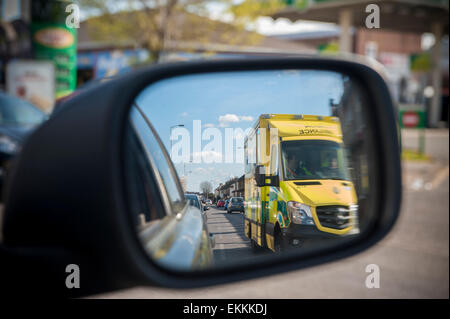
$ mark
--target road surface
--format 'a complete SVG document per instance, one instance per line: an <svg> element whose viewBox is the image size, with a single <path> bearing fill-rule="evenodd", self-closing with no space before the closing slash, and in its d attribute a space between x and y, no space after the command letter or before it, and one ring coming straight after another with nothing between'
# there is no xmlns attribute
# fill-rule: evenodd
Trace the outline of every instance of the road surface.
<svg viewBox="0 0 450 319"><path fill-rule="evenodd" d="M225 209L221 208L210 207L210 208L207 212L207 223L210 234L214 234L216 244L213 250L214 262L219 265L231 260L240 260L248 258L252 258L253 255L249 240L245 236L243 226L244 223L243 216L240 212L235 212L228 214Z"/></svg>

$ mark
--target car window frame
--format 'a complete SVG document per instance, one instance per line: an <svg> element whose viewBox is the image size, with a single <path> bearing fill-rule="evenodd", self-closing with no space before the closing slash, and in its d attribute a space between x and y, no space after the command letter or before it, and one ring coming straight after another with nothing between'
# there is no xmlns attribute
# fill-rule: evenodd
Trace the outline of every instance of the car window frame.
<svg viewBox="0 0 450 319"><path fill-rule="evenodd" d="M184 213L188 205L181 185L180 180L171 160L159 136L151 123L145 114L137 104L135 101L130 109L135 108L139 114L143 119L148 127L151 133L154 137L160 149L169 168L169 172L173 178L181 200L184 202L184 205L180 205L180 209L175 211L167 192L168 191L163 181L160 173L157 167L151 154L148 156L151 168L159 186L159 189L162 196L162 201L167 214L168 215L174 215L180 213ZM133 121L130 121L133 128L134 126ZM139 136L138 134L138 138L141 139Z"/></svg>

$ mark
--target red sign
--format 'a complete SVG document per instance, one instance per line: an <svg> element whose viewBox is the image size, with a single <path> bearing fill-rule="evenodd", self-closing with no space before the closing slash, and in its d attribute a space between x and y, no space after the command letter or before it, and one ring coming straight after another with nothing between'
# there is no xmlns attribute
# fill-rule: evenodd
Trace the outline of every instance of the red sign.
<svg viewBox="0 0 450 319"><path fill-rule="evenodd" d="M419 124L420 120L420 117L418 113L414 112L404 112L402 115L402 122L404 127L415 127Z"/></svg>

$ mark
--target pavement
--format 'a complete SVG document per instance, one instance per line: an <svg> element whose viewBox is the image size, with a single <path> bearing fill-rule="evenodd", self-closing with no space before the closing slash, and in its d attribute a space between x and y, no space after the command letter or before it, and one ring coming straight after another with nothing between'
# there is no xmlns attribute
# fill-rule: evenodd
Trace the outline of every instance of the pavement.
<svg viewBox="0 0 450 319"><path fill-rule="evenodd" d="M449 159L449 146L448 142L449 130L447 129L424 129L425 137L425 153L431 156L434 160L446 162L448 163ZM420 134L421 134L420 130L414 129L403 129L401 134L402 138L402 147L409 149L418 149L418 139Z"/></svg>
<svg viewBox="0 0 450 319"><path fill-rule="evenodd" d="M403 202L399 219L391 232L374 247L357 255L341 260L305 269L262 278L200 289L178 290L161 288L141 287L94 296L94 298L175 298L183 299L204 298L287 298L449 298L449 160L448 151L449 135L448 130L426 130L426 151L431 157L431 161L414 162L403 162ZM249 254L250 249L249 244L243 235L242 224L242 215L237 212L229 216L222 210L210 209L208 220L210 231L216 233L215 259L219 261L231 258L240 260ZM366 288L365 282L368 275L365 267L370 264L377 264L380 270L380 288ZM417 144L417 132L406 130L402 136L404 147L414 148Z"/></svg>

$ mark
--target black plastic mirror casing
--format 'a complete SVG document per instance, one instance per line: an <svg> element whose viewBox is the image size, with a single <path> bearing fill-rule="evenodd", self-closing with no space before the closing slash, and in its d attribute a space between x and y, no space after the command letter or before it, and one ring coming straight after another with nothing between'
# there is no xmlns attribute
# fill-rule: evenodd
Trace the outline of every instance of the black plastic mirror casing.
<svg viewBox="0 0 450 319"><path fill-rule="evenodd" d="M264 165L257 165L255 168L255 174L256 186L261 187L268 186L279 187L279 176L277 175L272 175L260 173L261 171L265 171Z"/></svg>
<svg viewBox="0 0 450 319"><path fill-rule="evenodd" d="M296 57L292 58L255 59L183 63L152 66L89 88L72 98L29 138L15 164L5 195L5 215L3 227L4 242L1 247L0 282L12 292L46 295L73 296L90 294L142 285L155 285L184 288L199 287L259 277L316 265L353 255L374 245L389 232L398 216L401 199L401 172L395 110L387 85L378 72L363 63L334 58ZM369 104L367 108L368 127L372 134L372 150L370 168L371 209L379 215L368 231L354 241L345 243L336 248L296 255L287 254L276 260L258 261L257 265L242 264L200 272L180 273L162 268L148 257L137 236L129 213L125 195L123 160L123 136L129 109L137 95L147 86L162 79L189 74L232 71L273 70L278 69L302 69L335 71L349 75L367 91ZM82 275L80 289L66 289L66 264L78 264ZM29 268L37 269L38 277Z"/></svg>
<svg viewBox="0 0 450 319"><path fill-rule="evenodd" d="M264 177L265 179L265 174L263 173L261 173L265 171L264 165L257 165L255 168L255 176L256 186L260 187L264 186L265 182Z"/></svg>
<svg viewBox="0 0 450 319"><path fill-rule="evenodd" d="M265 182L265 186L268 186L279 187L279 176L277 175L266 175L264 178Z"/></svg>

